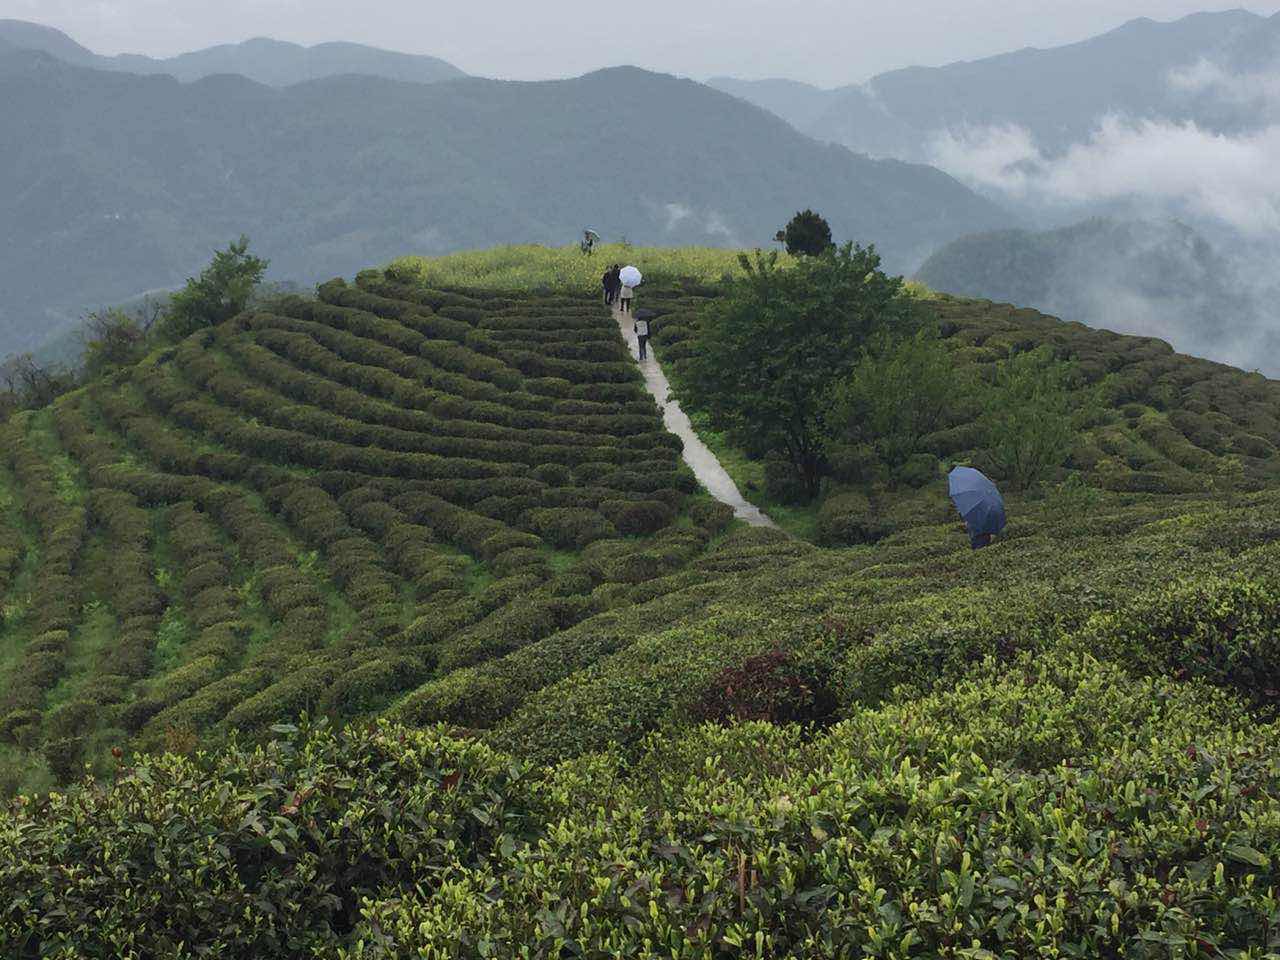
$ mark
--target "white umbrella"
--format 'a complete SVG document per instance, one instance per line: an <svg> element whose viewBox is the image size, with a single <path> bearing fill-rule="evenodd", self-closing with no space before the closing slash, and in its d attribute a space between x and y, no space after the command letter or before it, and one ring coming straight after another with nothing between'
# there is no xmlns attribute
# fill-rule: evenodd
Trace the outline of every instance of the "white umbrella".
<svg viewBox="0 0 1280 960"><path fill-rule="evenodd" d="M641 272L634 266L627 266L620 271L620 279L623 285L633 288L639 286L642 282L643 278Z"/></svg>

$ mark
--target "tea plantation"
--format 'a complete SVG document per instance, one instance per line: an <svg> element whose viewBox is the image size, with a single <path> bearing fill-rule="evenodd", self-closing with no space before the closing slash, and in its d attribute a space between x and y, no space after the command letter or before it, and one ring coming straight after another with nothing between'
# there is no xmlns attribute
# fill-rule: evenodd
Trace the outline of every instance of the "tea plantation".
<svg viewBox="0 0 1280 960"><path fill-rule="evenodd" d="M829 495L819 509L825 547L778 531L744 529L697 487L594 292L446 287L427 270L399 267L321 286L317 299L285 298L189 338L0 428L0 738L8 806L0 816L0 955L18 957L437 958L1280 957L1280 383L999 304L938 298L923 304L958 361L978 368L1045 342L1109 388L1108 403L1079 439L1063 479L1008 498L1012 523L997 547L971 552L938 475L892 497ZM718 289L699 281L646 290L662 364L676 382L701 307ZM929 441L938 461L983 457L960 413Z"/></svg>

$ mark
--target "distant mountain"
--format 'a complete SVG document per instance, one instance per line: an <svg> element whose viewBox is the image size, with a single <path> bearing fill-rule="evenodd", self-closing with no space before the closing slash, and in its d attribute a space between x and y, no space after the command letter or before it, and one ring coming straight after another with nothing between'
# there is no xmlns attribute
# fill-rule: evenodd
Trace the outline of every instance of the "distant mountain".
<svg viewBox="0 0 1280 960"><path fill-rule="evenodd" d="M41 51L73 65L94 66L101 60L108 60L77 43L64 33L53 28L34 23L10 19L0 19L0 42L20 49Z"/></svg>
<svg viewBox="0 0 1280 960"><path fill-rule="evenodd" d="M1043 150L1053 153L1087 137L1101 117L1113 112L1128 116L1197 121L1208 128L1231 132L1259 123L1257 105L1246 101L1224 104L1221 97L1205 96L1205 82L1213 77L1244 77L1280 65L1280 15L1267 18L1242 10L1193 15L1167 24L1143 18L1085 42L1049 49L1030 48L990 58L935 68L914 67L882 74L863 84L828 91L779 86L779 82L711 81L717 87L778 113L805 133L878 156L925 158L932 138L942 131L971 127L1016 125L1030 130Z"/></svg>
<svg viewBox="0 0 1280 960"><path fill-rule="evenodd" d="M917 278L938 291L1032 307L1066 319L1123 333L1161 337L1183 351L1274 375L1280 374L1280 335L1261 313L1245 279L1197 232L1175 221L1124 221L1096 219L1066 228L1040 233L1017 230L998 231L962 238L941 249L920 268Z"/></svg>
<svg viewBox="0 0 1280 960"><path fill-rule="evenodd" d="M936 169L893 161L873 161L806 138L772 115L695 83L624 67L566 81L522 83L470 79L426 86L351 75L277 89L228 75L191 83L71 67L46 55L20 50L0 60L0 353L36 346L79 310L180 283L209 259L211 249L245 232L279 277L308 283L408 253L432 253L509 242L566 243L589 224L608 237L663 244L765 245L795 210L812 206L828 216L838 237L878 242L894 270L911 270L937 246L968 233L1011 224L1005 213ZM620 105L625 105L628 135L619 136Z"/></svg>
<svg viewBox="0 0 1280 960"><path fill-rule="evenodd" d="M261 38L237 44L217 46L164 60L129 54L111 57L97 55L57 30L21 21L0 20L0 39L18 48L41 51L74 65L146 75L164 74L189 82L220 74L237 74L267 85L285 86L331 76L358 74L411 82L428 83L456 79L466 76L460 69L436 57L397 53L351 43L327 43L311 47Z"/></svg>
<svg viewBox="0 0 1280 960"><path fill-rule="evenodd" d="M715 77L706 81L708 86L755 104L781 117L800 129L804 129L820 119L840 93L789 79L744 80L728 77Z"/></svg>

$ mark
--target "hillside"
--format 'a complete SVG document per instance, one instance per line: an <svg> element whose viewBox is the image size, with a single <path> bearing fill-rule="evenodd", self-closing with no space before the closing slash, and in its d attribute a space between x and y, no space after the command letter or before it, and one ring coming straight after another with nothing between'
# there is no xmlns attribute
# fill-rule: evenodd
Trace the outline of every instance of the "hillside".
<svg viewBox="0 0 1280 960"><path fill-rule="evenodd" d="M260 37L236 44L227 44L160 59L137 55L103 56L90 51L61 32L41 25L13 20L0 20L0 40L18 48L43 52L72 65L144 75L167 75L188 83L218 74L237 74L260 83L281 87L332 76L358 74L408 82L431 83L465 77L462 70L436 57L397 53L352 43L326 43L309 47Z"/></svg>
<svg viewBox="0 0 1280 960"><path fill-rule="evenodd" d="M442 252L514 241L559 244L574 241L588 225L610 238L657 244L696 243L726 246L766 243L798 207L820 207L840 236L875 236L898 269L912 269L940 244L970 232L1010 225L999 209L933 168L868 160L809 140L765 112L694 83L626 68L545 84L471 79L429 86L350 76L276 89L225 75L193 83L71 67L37 53L0 55L0 122L9 133L0 145L0 273L6 295L0 318L0 353L34 348L86 310L180 283L226 241L247 231L277 278L307 283L388 260L407 249ZM629 137L614 136L620 103L626 105Z"/></svg>
<svg viewBox="0 0 1280 960"><path fill-rule="evenodd" d="M914 159L929 158L929 143L940 133L968 128L1019 127L1029 131L1040 148L1051 155L1087 139L1100 119L1108 115L1195 122L1207 129L1226 134L1257 129L1268 121L1255 98L1229 100L1173 81L1175 76L1204 62L1241 81L1274 68L1280 36L1280 15L1267 18L1242 10L1194 15L1169 23L1140 18L1102 36L1054 49L1030 48L994 57L939 67L914 67L881 74L864 84L829 90L779 85L779 81L710 81L713 85L776 112L808 134L874 155Z"/></svg>
<svg viewBox="0 0 1280 960"><path fill-rule="evenodd" d="M595 290L529 277L542 292L487 289L490 271L510 277L510 250L483 257L407 261L267 304L2 426L0 474L0 763L9 789L75 778L87 761L99 785L14 806L0 825L0 946L23 960L60 941L87 955L212 953L223 957L392 957L641 956L663 937L676 957L728 956L754 942L775 957L941 956L961 941L1001 958L1043 954L1159 956L1176 937L1192 957L1266 942L1280 860L1280 769L1272 748L1280 657L1280 383L1176 354L1165 344L1063 323L1028 310L948 297L921 302L956 361L980 372L1013 353L1046 343L1112 391L1060 482L1008 497L1012 525L998 547L972 553L938 476L895 502L876 543L828 550L772 530L744 530L698 492ZM671 278L641 294L658 316L658 358L678 380L689 335L720 286ZM931 439L944 457L981 457L963 423Z"/></svg>
<svg viewBox="0 0 1280 960"><path fill-rule="evenodd" d="M1250 283L1197 232L1176 222L1095 220L1049 232L1003 231L962 238L937 251L918 271L917 277L932 288L958 295L1027 305L1064 318L1123 333L1161 336L1181 351L1257 369L1270 376L1280 375L1280 336L1249 294Z"/></svg>

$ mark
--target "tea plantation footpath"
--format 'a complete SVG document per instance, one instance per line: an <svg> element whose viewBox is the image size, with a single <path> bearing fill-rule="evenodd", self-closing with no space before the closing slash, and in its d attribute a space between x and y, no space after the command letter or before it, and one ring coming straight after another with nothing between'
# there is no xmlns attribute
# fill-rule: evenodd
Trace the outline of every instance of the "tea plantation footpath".
<svg viewBox="0 0 1280 960"><path fill-rule="evenodd" d="M637 360L644 378L646 387L663 413L664 424L669 431L679 437L684 443L683 457L701 485L717 500L731 507L736 517L755 527L777 528L776 523L762 511L743 497L737 486L715 456L695 432L689 419L671 393L669 382L652 354L653 348L650 344L650 357L644 361ZM615 305L613 312L621 333L633 357L638 357L632 317Z"/></svg>

